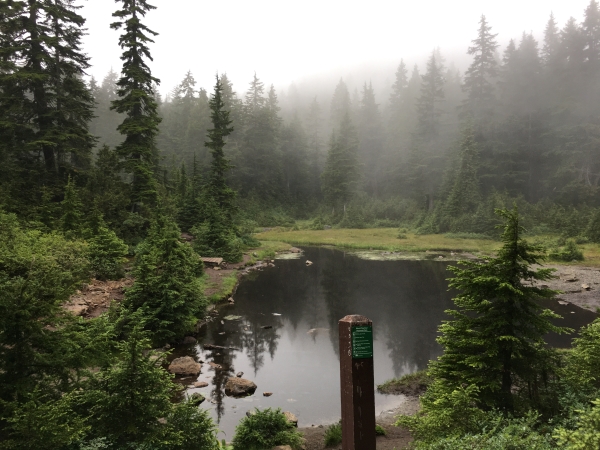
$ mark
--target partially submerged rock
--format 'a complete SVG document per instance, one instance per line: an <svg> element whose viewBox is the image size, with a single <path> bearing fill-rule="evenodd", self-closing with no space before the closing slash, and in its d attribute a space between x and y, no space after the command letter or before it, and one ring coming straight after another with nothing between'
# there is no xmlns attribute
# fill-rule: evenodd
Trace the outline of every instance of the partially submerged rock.
<svg viewBox="0 0 600 450"><path fill-rule="evenodd" d="M243 379L244 378L230 377L225 386L225 392L227 396L238 397L247 396L252 395L256 391L257 387L255 383L249 380Z"/></svg>
<svg viewBox="0 0 600 450"><path fill-rule="evenodd" d="M183 341L183 344L186 345L191 345L196 343L198 341L192 336L186 336Z"/></svg>
<svg viewBox="0 0 600 450"><path fill-rule="evenodd" d="M195 393L190 396L189 401L196 406L197 406L204 402L206 399L202 394L198 393Z"/></svg>
<svg viewBox="0 0 600 450"><path fill-rule="evenodd" d="M177 376L198 376L201 371L202 365L198 363L191 357L187 356L174 359L169 366L168 371Z"/></svg>
<svg viewBox="0 0 600 450"><path fill-rule="evenodd" d="M208 386L210 385L206 382L202 381L198 381L198 382L193 383L194 388L203 388Z"/></svg>
<svg viewBox="0 0 600 450"><path fill-rule="evenodd" d="M288 422L296 427L298 426L298 418L292 413L287 411L283 413L285 417Z"/></svg>

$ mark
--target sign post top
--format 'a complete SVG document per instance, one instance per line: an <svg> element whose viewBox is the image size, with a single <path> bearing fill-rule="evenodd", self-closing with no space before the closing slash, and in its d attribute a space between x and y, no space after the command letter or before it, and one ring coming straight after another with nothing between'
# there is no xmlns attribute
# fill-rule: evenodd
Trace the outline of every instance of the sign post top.
<svg viewBox="0 0 600 450"><path fill-rule="evenodd" d="M349 323L353 326L372 326L372 321L366 317L361 315L348 315L341 319L340 320L339 322Z"/></svg>

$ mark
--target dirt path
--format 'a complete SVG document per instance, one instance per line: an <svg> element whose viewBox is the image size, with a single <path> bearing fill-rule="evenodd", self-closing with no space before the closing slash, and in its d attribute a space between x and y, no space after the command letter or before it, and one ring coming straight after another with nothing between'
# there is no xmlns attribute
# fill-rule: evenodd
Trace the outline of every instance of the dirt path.
<svg viewBox="0 0 600 450"><path fill-rule="evenodd" d="M401 415L410 415L416 413L419 408L419 401L417 397L403 397L402 403L397 408L381 413L377 418L376 422L385 429L386 435L377 437L376 446L376 450L399 450L407 448L412 439L408 430L394 426L396 416ZM310 427L300 429L306 440L306 450L341 450L341 444L336 446L328 447L324 447L324 438L327 427L322 426Z"/></svg>

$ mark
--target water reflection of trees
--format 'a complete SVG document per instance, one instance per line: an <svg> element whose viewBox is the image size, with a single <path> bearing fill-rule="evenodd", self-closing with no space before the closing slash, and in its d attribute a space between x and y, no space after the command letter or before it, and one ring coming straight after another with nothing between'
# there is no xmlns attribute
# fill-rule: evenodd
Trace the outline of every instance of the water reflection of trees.
<svg viewBox="0 0 600 450"><path fill-rule="evenodd" d="M369 261L332 251L327 253L319 260L323 267L321 284L325 301L328 308L328 322L332 330L331 340L334 351L339 354L338 320L348 314L362 314L373 320L375 338L386 342L396 376L409 372L426 368L429 361L439 353L439 347L435 340L437 329L444 317L443 311L450 305L446 279L448 275L445 264L433 261Z"/></svg>

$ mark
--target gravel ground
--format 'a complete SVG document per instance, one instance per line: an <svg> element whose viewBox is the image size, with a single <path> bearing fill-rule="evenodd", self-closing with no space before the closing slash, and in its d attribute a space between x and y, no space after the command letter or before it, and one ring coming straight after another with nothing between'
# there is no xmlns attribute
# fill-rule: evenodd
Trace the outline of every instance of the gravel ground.
<svg viewBox="0 0 600 450"><path fill-rule="evenodd" d="M398 396L399 406L389 411L385 411L378 416L376 422L384 428L386 432L386 436L378 436L376 443L376 450L399 450L407 448L412 439L408 430L394 426L396 416L401 415L408 415L415 414L419 408L419 399L415 397ZM324 438L326 427L320 426L318 427L309 427L300 429L306 440L306 450L341 450L341 445L326 448L324 445Z"/></svg>
<svg viewBox="0 0 600 450"><path fill-rule="evenodd" d="M554 268L556 279L544 282L549 288L563 292L556 297L560 300L568 302L585 309L595 312L600 308L600 269L592 267L571 266L548 264L543 267Z"/></svg>

